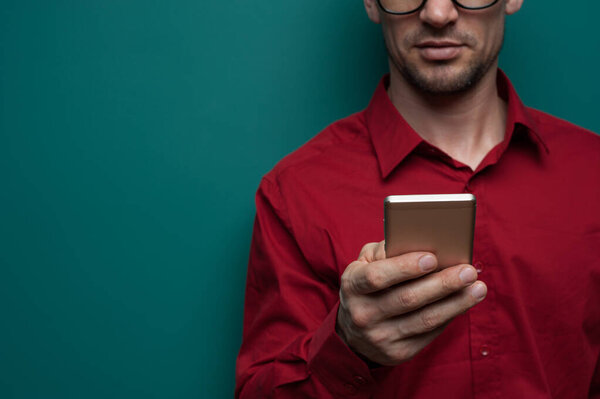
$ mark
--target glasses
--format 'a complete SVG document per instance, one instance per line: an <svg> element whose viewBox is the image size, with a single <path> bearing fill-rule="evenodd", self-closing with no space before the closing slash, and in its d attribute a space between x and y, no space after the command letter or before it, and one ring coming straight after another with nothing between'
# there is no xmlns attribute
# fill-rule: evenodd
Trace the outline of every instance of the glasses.
<svg viewBox="0 0 600 399"><path fill-rule="evenodd" d="M382 10L389 14L400 15L409 14L417 11L423 7L427 0L377 0L378 3ZM498 0L451 0L455 5L466 10L478 10L487 8L492 6L498 2Z"/></svg>

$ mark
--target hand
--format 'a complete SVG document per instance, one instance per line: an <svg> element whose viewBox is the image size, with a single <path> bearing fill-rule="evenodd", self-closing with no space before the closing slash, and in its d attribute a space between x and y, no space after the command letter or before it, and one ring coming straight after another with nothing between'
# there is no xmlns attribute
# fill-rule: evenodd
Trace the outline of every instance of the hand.
<svg viewBox="0 0 600 399"><path fill-rule="evenodd" d="M477 271L470 265L456 265L436 272L437 260L433 254L426 252L415 252L385 259L384 241L365 245L360 253L359 258L348 266L341 277L340 302L337 318L336 331L351 349L374 362L384 365L395 365L409 360L437 337L451 320L483 300L487 292L486 284L477 280Z"/></svg>

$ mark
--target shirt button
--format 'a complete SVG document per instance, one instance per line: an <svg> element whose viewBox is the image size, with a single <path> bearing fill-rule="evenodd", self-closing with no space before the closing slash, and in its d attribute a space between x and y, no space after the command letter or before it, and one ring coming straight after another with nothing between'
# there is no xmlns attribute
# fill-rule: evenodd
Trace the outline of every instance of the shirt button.
<svg viewBox="0 0 600 399"><path fill-rule="evenodd" d="M490 353L490 351L489 347L484 345L480 348L480 352L483 357L487 357Z"/></svg>
<svg viewBox="0 0 600 399"><path fill-rule="evenodd" d="M352 394L356 393L358 389L357 388L355 385L349 383L345 383L344 386L347 392L351 394Z"/></svg>
<svg viewBox="0 0 600 399"><path fill-rule="evenodd" d="M355 384L361 386L361 385L365 385L367 383L366 379L359 375L355 375L353 380Z"/></svg>
<svg viewBox="0 0 600 399"><path fill-rule="evenodd" d="M484 266L482 262L478 261L472 266L474 266L477 272L477 273L481 273L483 270L483 266Z"/></svg>

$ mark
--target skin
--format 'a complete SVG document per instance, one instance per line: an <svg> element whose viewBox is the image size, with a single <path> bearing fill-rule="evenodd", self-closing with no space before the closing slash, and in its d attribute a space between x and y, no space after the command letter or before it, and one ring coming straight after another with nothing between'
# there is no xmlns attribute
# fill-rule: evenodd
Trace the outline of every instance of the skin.
<svg viewBox="0 0 600 399"><path fill-rule="evenodd" d="M372 21L381 25L389 56L390 72L390 85L388 92L390 98L403 117L423 138L474 170L488 152L504 138L507 105L498 96L496 86L496 74L498 63L498 54L503 42L505 15L517 12L522 4L522 0L502 0L490 8L474 11L465 10L457 7L449 0L428 0L423 8L415 13L407 15L391 15L380 10L375 0L364 0L366 11ZM430 41L457 43L458 54L452 59L437 61L426 58L428 49L419 46Z"/></svg>
<svg viewBox="0 0 600 399"><path fill-rule="evenodd" d="M386 259L383 241L379 243L369 243L364 246L357 260L349 265L341 277L340 300L337 322L337 333L355 352L376 363L384 365L396 365L409 360L439 335L450 321L484 299L487 289L484 283L477 280L477 271L470 265L458 265L438 271L436 256L426 252L416 252Z"/></svg>
<svg viewBox="0 0 600 399"><path fill-rule="evenodd" d="M423 8L415 13L401 16L391 15L380 10L375 0L364 0L366 12L372 21L382 25L390 62L390 83L388 95L400 113L423 138L474 170L488 152L504 138L506 105L498 96L496 85L497 56L502 44L505 15L516 13L522 5L522 0L502 0L486 10L469 11L458 8L449 0L428 0ZM472 265L457 265L438 271L435 255L423 251L390 258L385 257L384 242L366 244L355 262L348 266L341 277L340 300L336 330L344 342L359 355L381 365L395 365L408 361L441 334L447 324L485 298L488 289L483 282L477 280L477 273Z"/></svg>

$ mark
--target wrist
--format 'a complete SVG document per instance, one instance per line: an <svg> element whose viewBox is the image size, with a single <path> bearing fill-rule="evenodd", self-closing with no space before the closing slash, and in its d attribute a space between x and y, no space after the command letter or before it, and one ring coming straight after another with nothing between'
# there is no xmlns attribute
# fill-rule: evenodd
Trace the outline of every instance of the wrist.
<svg viewBox="0 0 600 399"><path fill-rule="evenodd" d="M349 347L350 347L348 343L347 336L343 328L342 327L342 321L343 317L342 312L342 308L343 307L339 306L336 318L335 329L336 334L337 334L344 343L345 344Z"/></svg>
<svg viewBox="0 0 600 399"><path fill-rule="evenodd" d="M343 319L342 310L341 305L338 310L335 327L335 331L336 333L347 347L358 357L366 364L369 369L373 369L376 368L384 366L373 361L361 353L355 350L348 342L347 336L342 326L343 322L340 320Z"/></svg>

